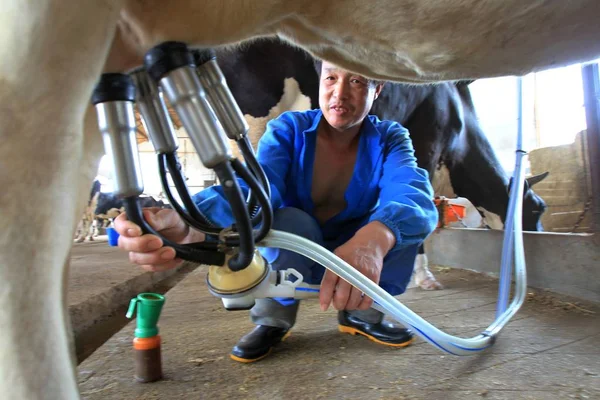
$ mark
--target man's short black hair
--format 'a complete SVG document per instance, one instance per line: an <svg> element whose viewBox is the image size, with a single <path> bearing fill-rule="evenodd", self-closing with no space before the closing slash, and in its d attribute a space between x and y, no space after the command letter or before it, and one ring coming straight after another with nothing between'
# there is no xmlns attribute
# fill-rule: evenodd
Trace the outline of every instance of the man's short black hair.
<svg viewBox="0 0 600 400"><path fill-rule="evenodd" d="M314 59L314 65L320 80L321 76L322 64L322 60L316 59ZM371 79L367 78L369 85L370 86L375 87L380 84L384 84L386 82L384 81Z"/></svg>

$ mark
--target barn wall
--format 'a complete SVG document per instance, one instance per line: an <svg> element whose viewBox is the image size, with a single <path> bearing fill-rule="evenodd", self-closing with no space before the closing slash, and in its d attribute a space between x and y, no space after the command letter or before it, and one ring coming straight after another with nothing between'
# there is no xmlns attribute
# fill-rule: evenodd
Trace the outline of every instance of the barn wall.
<svg viewBox="0 0 600 400"><path fill-rule="evenodd" d="M524 239L528 286L544 289L600 303L600 236L592 234L569 234L525 232ZM439 229L427 239L426 250L431 264L467 269L497 275L500 269L503 235L502 231L475 229Z"/></svg>
<svg viewBox="0 0 600 400"><path fill-rule="evenodd" d="M587 147L585 143L585 130L577 134L574 143L565 145L541 148L530 152L529 157L532 175L538 174L546 171L551 172L546 179L535 186L536 193L542 197L547 204L548 208L542 217L542 223L545 231L562 233L577 232L592 232L591 192L589 188L589 164L587 158Z"/></svg>

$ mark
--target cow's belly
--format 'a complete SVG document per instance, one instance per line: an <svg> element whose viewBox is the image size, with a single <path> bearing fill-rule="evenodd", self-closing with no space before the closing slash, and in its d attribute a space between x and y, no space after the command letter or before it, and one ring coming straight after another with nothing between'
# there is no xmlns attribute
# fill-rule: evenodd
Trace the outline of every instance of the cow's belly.
<svg viewBox="0 0 600 400"><path fill-rule="evenodd" d="M326 59L342 67L376 79L412 82L426 82L510 75L523 75L532 71L596 58L600 52L597 0L584 0L568 2L506 0L498 4L471 0L447 2L429 1L414 2L387 0L359 1L339 0L326 2L271 0L258 2L227 0L212 2L182 0L160 1L143 1L128 0L121 16L136 35L136 40L144 50L165 39L177 40L204 46L224 45L262 36L277 35L302 46L318 57ZM477 23L463 23L466 15ZM336 9L335 18L331 18L331 9Z"/></svg>

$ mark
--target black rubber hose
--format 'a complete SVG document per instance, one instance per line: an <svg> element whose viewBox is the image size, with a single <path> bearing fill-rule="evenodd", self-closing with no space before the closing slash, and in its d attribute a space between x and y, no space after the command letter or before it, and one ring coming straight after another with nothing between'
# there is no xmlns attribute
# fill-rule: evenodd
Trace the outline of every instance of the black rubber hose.
<svg viewBox="0 0 600 400"><path fill-rule="evenodd" d="M206 216L200 212L189 194L189 190L180 170L176 153L168 153L170 154L165 154L166 164L174 183L176 189L187 212L192 220L196 221L197 229L212 233L217 233L223 229L215 226Z"/></svg>
<svg viewBox="0 0 600 400"><path fill-rule="evenodd" d="M236 173L243 179L244 179L250 188L255 194L259 203L261 208L262 224L254 238L255 243L262 241L272 228L273 218L273 210L269 199L258 181L244 165L237 159L233 159L231 164Z"/></svg>
<svg viewBox="0 0 600 400"><path fill-rule="evenodd" d="M204 264L222 266L225 262L225 254L217 251L217 243L207 243L203 242L199 243L180 245L164 238L149 225L143 217L142 209L139 205L137 196L133 197L129 197L123 198L128 219L138 225L142 229L143 233L149 233L157 236L161 238L164 246L174 247L177 257L189 261Z"/></svg>
<svg viewBox="0 0 600 400"><path fill-rule="evenodd" d="M251 189L248 192L247 201L246 199L248 213L251 219L251 223L254 228L261 220L260 215L260 208L257 201L256 197Z"/></svg>
<svg viewBox="0 0 600 400"><path fill-rule="evenodd" d="M177 201L174 197L168 184L168 181L166 175L166 170L168 167L166 163L166 158L164 154L159 154L159 173L164 192L173 208L182 218L187 224L196 229L201 231L215 240L218 241L218 234L225 228L217 227L211 228L204 226L198 224ZM231 247L238 247L240 242L238 233L234 235L229 237L225 240L225 245ZM265 236L268 232L267 230L264 234ZM254 241L257 242L256 238Z"/></svg>
<svg viewBox="0 0 600 400"><path fill-rule="evenodd" d="M256 197L251 189L249 189L246 202L247 204L247 208L249 215L251 219L251 223L253 227L257 225L261 220L260 213L260 208L257 201Z"/></svg>
<svg viewBox="0 0 600 400"><path fill-rule="evenodd" d="M269 198L271 197L269 181L261 166L256 159L254 151L246 135L244 137L236 141L237 145L241 152L248 167L252 173L259 181ZM255 226L261 221L260 214L260 209L257 204L256 196L254 196L253 191L250 189L247 201L250 216L252 220L252 225Z"/></svg>
<svg viewBox="0 0 600 400"><path fill-rule="evenodd" d="M271 198L270 186L269 181L264 171L261 166L257 161L256 156L247 136L245 136L236 142L241 152L244 159L250 170L257 178L261 185L264 189L266 193L267 197Z"/></svg>
<svg viewBox="0 0 600 400"><path fill-rule="evenodd" d="M236 224L237 231L239 235L239 253L229 260L228 265L232 271L238 271L247 267L252 261L254 254L254 242L252 226L249 217L243 195L232 168L229 162L224 162L214 167L214 170L220 182L224 193L230 205Z"/></svg>
<svg viewBox="0 0 600 400"><path fill-rule="evenodd" d="M174 197L168 184L167 173L167 168L168 168L165 154L159 154L158 156L159 174L163 189L168 199L170 204L173 208L188 225L216 239L218 234L222 229L222 228L204 226L193 219Z"/></svg>

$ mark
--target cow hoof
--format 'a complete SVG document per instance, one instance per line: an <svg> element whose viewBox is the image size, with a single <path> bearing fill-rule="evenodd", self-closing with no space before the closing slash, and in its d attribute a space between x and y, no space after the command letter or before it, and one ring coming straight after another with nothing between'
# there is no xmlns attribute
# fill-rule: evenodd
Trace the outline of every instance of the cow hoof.
<svg viewBox="0 0 600 400"><path fill-rule="evenodd" d="M441 290L443 289L443 285L436 280L434 279L436 278L430 277L432 278L427 278L424 280L418 283L418 285L421 289L430 291L435 290Z"/></svg>
<svg viewBox="0 0 600 400"><path fill-rule="evenodd" d="M84 241L84 239L77 239L76 238L75 243L83 243Z"/></svg>

